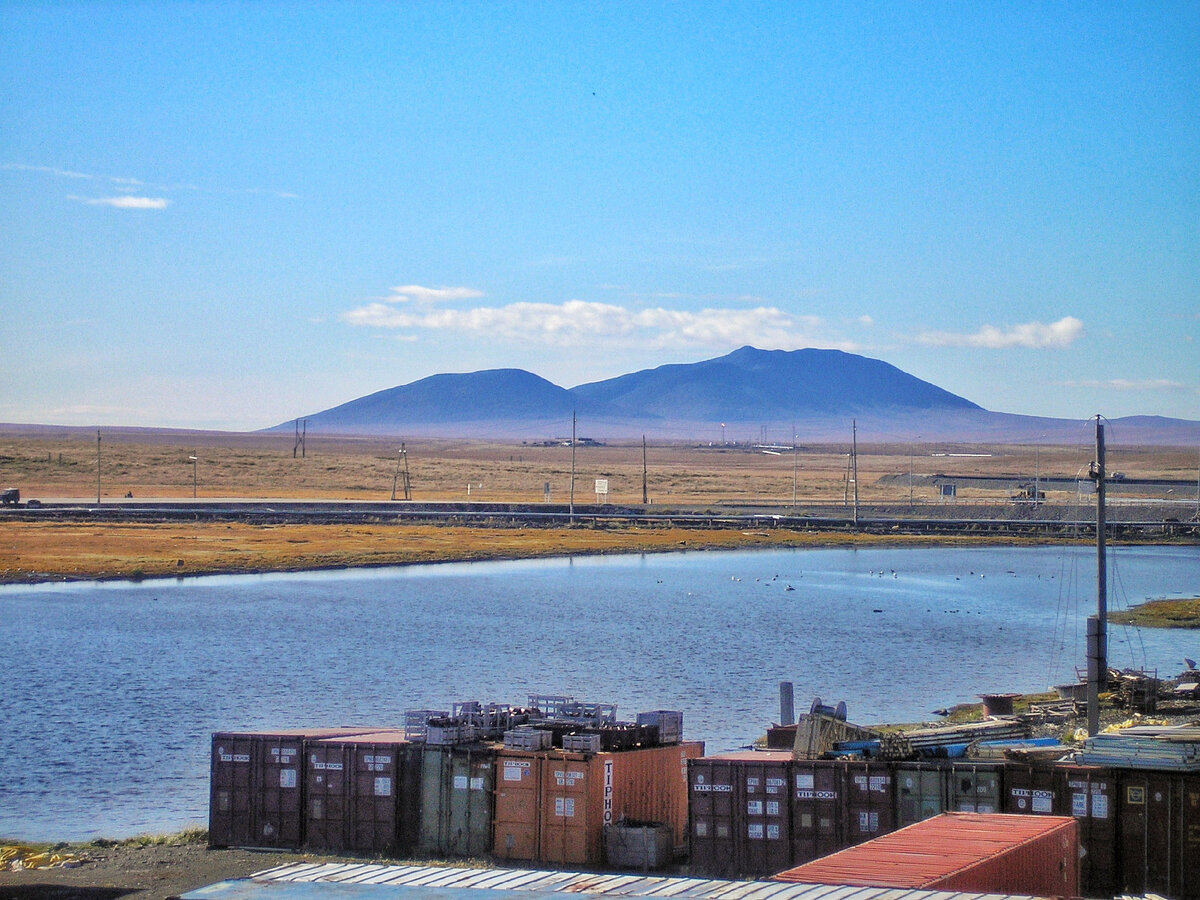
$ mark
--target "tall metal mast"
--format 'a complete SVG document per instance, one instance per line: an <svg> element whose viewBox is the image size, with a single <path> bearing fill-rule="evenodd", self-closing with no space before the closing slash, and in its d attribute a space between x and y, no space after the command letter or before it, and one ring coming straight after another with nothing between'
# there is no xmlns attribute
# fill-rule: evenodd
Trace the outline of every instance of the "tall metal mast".
<svg viewBox="0 0 1200 900"><path fill-rule="evenodd" d="M859 498L857 472L857 433L856 420L852 420L852 461L854 490L853 497L854 502L853 513L853 523L857 527L859 519Z"/></svg>
<svg viewBox="0 0 1200 900"><path fill-rule="evenodd" d="M1087 712L1089 737L1099 732L1099 694L1106 685L1107 677L1107 590L1105 492L1106 470L1104 428L1101 416L1096 415L1096 458L1089 470L1089 477L1096 481L1097 510L1096 515L1097 545L1097 614L1088 618L1087 627Z"/></svg>

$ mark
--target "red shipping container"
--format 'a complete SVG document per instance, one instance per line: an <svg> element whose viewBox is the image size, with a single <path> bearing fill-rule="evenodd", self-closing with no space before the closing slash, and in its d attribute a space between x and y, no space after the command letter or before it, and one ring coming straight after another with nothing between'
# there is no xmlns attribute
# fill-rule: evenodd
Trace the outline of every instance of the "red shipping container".
<svg viewBox="0 0 1200 900"><path fill-rule="evenodd" d="M1078 839L1076 821L1065 817L964 813L946 813L775 875L775 881L872 887L942 890L1071 898L1079 896Z"/></svg>
<svg viewBox="0 0 1200 900"><path fill-rule="evenodd" d="M209 844L214 847L236 846L300 849L304 838L303 778L301 771L303 746L306 739L346 735L363 732L364 728L315 728L239 733L221 732L213 735L211 758Z"/></svg>

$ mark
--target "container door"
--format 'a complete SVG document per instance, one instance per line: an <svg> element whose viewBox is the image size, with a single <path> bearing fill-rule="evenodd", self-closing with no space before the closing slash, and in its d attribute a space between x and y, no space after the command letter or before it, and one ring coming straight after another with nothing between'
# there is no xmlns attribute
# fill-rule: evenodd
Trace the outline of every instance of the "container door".
<svg viewBox="0 0 1200 900"><path fill-rule="evenodd" d="M867 762L851 762L846 764L844 773L846 817L845 822L845 839L848 845L864 842L895 830L893 775L886 764Z"/></svg>
<svg viewBox="0 0 1200 900"><path fill-rule="evenodd" d="M455 796L463 811L464 817L456 823L456 854L475 858L487 856L493 844L492 837L494 774L494 754L482 748L477 748L467 752L465 762L466 787L464 793L460 780L455 782Z"/></svg>
<svg viewBox="0 0 1200 900"><path fill-rule="evenodd" d="M843 801L842 770L836 763L817 761L794 761L792 767L792 808L793 866L842 849L845 845L841 825L841 805Z"/></svg>
<svg viewBox="0 0 1200 900"><path fill-rule="evenodd" d="M897 800L897 827L904 827L945 812L945 773L941 767L921 764L905 764L896 766L894 773L894 781Z"/></svg>
<svg viewBox="0 0 1200 900"><path fill-rule="evenodd" d="M1172 777L1162 773L1142 771L1125 771L1120 776L1119 826L1121 866L1125 892L1138 894L1155 893L1172 896L1171 877L1172 847L1172 833L1178 829L1178 820L1172 813Z"/></svg>
<svg viewBox="0 0 1200 900"><path fill-rule="evenodd" d="M255 832L251 841L251 846L293 849L301 849L303 838L304 812L302 805L302 739L298 737L272 738L268 736L257 739L258 778L253 817Z"/></svg>
<svg viewBox="0 0 1200 900"><path fill-rule="evenodd" d="M1053 815L1057 806L1056 793L1058 777L1053 767L1045 766L1009 766L1005 774L1005 780L1007 787L1004 797L1004 812L1020 814L1044 814Z"/></svg>
<svg viewBox="0 0 1200 900"><path fill-rule="evenodd" d="M355 744L351 754L352 778L350 787L351 819L350 851L365 854L397 854L403 852L398 831L398 811L403 783L401 772L405 755L405 744Z"/></svg>
<svg viewBox="0 0 1200 900"><path fill-rule="evenodd" d="M325 744L315 741L308 743L305 749L305 846L310 849L337 852L349 850L349 786L348 767L349 749L343 744Z"/></svg>
<svg viewBox="0 0 1200 900"><path fill-rule="evenodd" d="M420 817L418 839L418 851L425 855L444 855L447 842L444 835L449 806L447 782L451 776L449 754L440 746L425 745L421 757Z"/></svg>
<svg viewBox="0 0 1200 900"><path fill-rule="evenodd" d="M729 761L710 759L693 759L688 763L690 836L689 845L691 863L695 873L716 878L734 877L737 873L737 833L734 826L735 812L735 788L733 767Z"/></svg>
<svg viewBox="0 0 1200 900"><path fill-rule="evenodd" d="M255 768L253 764L255 747L250 737L227 734L213 735L210 775L210 807L209 842L211 847L250 846L253 834L251 815Z"/></svg>
<svg viewBox="0 0 1200 900"><path fill-rule="evenodd" d="M1060 780L1057 815L1075 817L1079 831L1081 892L1088 897L1111 896L1118 891L1116 829L1116 784L1112 771L1099 767L1059 766L1058 773Z"/></svg>
<svg viewBox="0 0 1200 900"><path fill-rule="evenodd" d="M501 754L496 759L495 822L492 854L499 859L510 860L540 861L538 850L538 838L540 826L541 792L541 769L543 758L535 756L508 756Z"/></svg>
<svg viewBox="0 0 1200 900"><path fill-rule="evenodd" d="M1000 813L1003 798L1001 772L998 767L985 764L953 763L947 772L947 797L949 811L989 813ZM1052 780L1054 775L1052 770L1046 774Z"/></svg>
<svg viewBox="0 0 1200 900"><path fill-rule="evenodd" d="M587 763L583 760L548 759L543 766L541 824L541 856L543 862L581 866L598 860L589 860L588 797Z"/></svg>
<svg viewBox="0 0 1200 900"><path fill-rule="evenodd" d="M738 773L740 789L738 799L741 813L739 875L755 877L771 875L789 867L791 859L791 839L788 766L785 762L767 763L740 761L734 766Z"/></svg>
<svg viewBox="0 0 1200 900"><path fill-rule="evenodd" d="M1179 859L1176 867L1180 874L1179 895L1190 900L1200 899L1200 774L1188 773L1179 778L1180 832L1177 843Z"/></svg>

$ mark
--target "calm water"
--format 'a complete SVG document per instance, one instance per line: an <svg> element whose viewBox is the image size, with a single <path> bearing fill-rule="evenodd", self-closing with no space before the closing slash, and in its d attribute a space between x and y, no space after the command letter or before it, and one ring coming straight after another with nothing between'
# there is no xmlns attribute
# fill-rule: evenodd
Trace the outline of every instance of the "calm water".
<svg viewBox="0 0 1200 900"><path fill-rule="evenodd" d="M520 704L531 691L616 703L622 719L651 708L683 709L686 734L716 751L748 743L777 717L778 681L794 680L799 711L815 697L846 701L854 722L929 720L931 709L973 699L980 691L1035 690L1073 678L1095 587L1091 551L1056 548L947 549L943 548L701 553L452 565L298 575L217 577L174 581L0 588L0 663L5 671L0 701L0 835L30 839L76 839L170 830L207 823L207 744L211 731L306 725L398 725L406 708L443 708L465 698ZM1200 594L1200 552L1193 547L1115 550L1110 582L1114 608L1156 597ZM1111 634L1110 663L1178 673L1184 656L1200 657L1200 639L1188 633L1125 630Z"/></svg>

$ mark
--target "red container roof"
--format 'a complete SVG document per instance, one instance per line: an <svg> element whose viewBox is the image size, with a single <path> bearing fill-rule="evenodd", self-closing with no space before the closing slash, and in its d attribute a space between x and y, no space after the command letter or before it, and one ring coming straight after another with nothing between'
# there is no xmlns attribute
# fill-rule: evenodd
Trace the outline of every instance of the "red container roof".
<svg viewBox="0 0 1200 900"><path fill-rule="evenodd" d="M1074 820L1069 817L949 812L774 875L773 880L787 882L906 888L919 888L934 884L967 868L1061 829L1074 827Z"/></svg>

